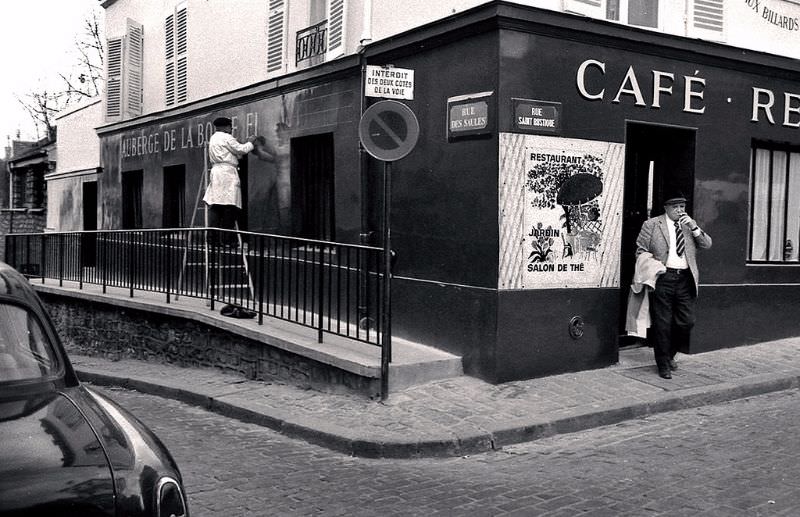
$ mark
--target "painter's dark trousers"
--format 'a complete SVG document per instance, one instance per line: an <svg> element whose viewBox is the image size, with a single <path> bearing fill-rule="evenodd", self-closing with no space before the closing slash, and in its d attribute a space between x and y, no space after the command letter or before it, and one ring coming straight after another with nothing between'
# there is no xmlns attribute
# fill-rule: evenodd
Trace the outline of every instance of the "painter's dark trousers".
<svg viewBox="0 0 800 517"><path fill-rule="evenodd" d="M222 205L214 204L209 206L208 217L208 223L210 228L219 228L233 230L236 228L240 210L236 205ZM210 232L209 241L212 245L221 244L231 246L236 245L238 241L235 232Z"/></svg>
<svg viewBox="0 0 800 517"><path fill-rule="evenodd" d="M673 358L679 350L688 350L690 334L695 322L695 311L696 289L692 274L689 268L683 270L668 268L666 272L658 277L655 288L650 294L651 334L654 350L655 361L660 369L668 368L669 360Z"/></svg>

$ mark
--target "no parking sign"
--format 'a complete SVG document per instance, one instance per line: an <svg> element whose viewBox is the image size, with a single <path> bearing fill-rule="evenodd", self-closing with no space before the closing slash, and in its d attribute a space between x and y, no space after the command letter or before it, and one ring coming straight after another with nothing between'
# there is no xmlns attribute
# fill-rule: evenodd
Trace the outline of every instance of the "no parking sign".
<svg viewBox="0 0 800 517"><path fill-rule="evenodd" d="M418 121L412 110L399 101L384 100L376 103L368 108L362 116L359 125L359 138L365 150L371 155L377 159L385 161L396 161L406 156L415 147L419 134L419 126Z"/></svg>

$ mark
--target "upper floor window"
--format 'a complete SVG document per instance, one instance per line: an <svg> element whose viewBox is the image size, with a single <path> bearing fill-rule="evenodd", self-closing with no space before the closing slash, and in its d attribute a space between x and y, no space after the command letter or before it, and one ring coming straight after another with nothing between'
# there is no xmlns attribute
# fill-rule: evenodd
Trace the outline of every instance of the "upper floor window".
<svg viewBox="0 0 800 517"><path fill-rule="evenodd" d="M759 145L752 150L752 164L750 188L750 244L748 258L750 262L782 263L799 262L800 228L800 147L791 147Z"/></svg>
<svg viewBox="0 0 800 517"><path fill-rule="evenodd" d="M606 17L610 20L621 21L630 25L645 27L658 28L658 0L607 0Z"/></svg>
<svg viewBox="0 0 800 517"><path fill-rule="evenodd" d="M174 13L167 16L165 22L165 106L172 106L186 101L188 97L188 29L187 25L188 17L186 2L182 2L176 6Z"/></svg>
<svg viewBox="0 0 800 517"><path fill-rule="evenodd" d="M143 26L128 18L125 36L107 39L106 100L105 118L110 121L138 116L142 114L143 76Z"/></svg>

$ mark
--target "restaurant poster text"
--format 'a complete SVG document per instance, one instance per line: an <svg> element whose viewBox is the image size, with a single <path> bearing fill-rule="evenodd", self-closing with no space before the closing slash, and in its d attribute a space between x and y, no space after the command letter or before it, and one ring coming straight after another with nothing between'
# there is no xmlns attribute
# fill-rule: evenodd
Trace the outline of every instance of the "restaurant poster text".
<svg viewBox="0 0 800 517"><path fill-rule="evenodd" d="M536 135L501 134L500 171L500 269L499 288L504 289L618 287L624 167L624 144Z"/></svg>

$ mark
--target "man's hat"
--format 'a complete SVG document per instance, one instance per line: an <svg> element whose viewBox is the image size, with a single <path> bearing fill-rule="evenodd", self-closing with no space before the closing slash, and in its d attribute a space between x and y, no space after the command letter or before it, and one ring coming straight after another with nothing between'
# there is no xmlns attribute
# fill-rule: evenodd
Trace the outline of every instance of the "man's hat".
<svg viewBox="0 0 800 517"><path fill-rule="evenodd" d="M684 194L680 191L673 191L669 193L668 192L668 196L663 203L665 206L679 204L688 202Z"/></svg>
<svg viewBox="0 0 800 517"><path fill-rule="evenodd" d="M213 125L217 128L226 127L232 126L232 121L230 118L224 117L218 117L213 121Z"/></svg>

